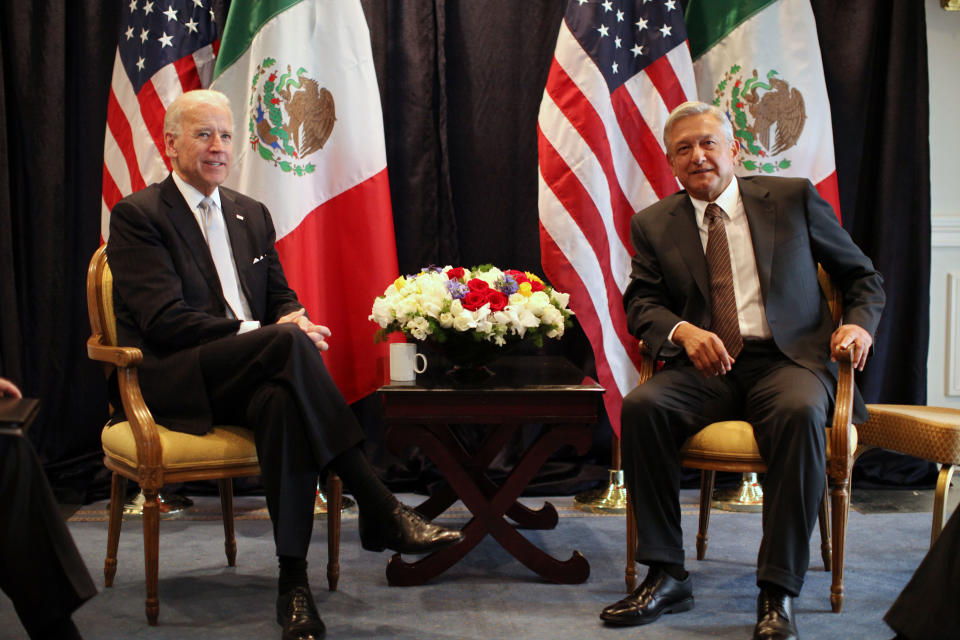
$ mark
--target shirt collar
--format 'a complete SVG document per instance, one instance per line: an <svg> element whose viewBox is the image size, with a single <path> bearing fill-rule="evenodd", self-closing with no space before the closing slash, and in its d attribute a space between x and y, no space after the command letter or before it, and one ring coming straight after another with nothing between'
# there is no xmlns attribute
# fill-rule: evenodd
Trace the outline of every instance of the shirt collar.
<svg viewBox="0 0 960 640"><path fill-rule="evenodd" d="M200 203L206 196L196 188L185 181L176 171L172 171L171 175L178 189L192 211L196 212ZM222 210L219 190L217 187L209 197L218 209Z"/></svg>
<svg viewBox="0 0 960 640"><path fill-rule="evenodd" d="M729 219L734 220L742 212L742 207L738 206L740 201L740 195L738 181L735 175L722 193L718 196L714 202L721 207ZM694 207L698 226L703 228L704 224L705 209L710 202L697 199L692 196L689 196Z"/></svg>

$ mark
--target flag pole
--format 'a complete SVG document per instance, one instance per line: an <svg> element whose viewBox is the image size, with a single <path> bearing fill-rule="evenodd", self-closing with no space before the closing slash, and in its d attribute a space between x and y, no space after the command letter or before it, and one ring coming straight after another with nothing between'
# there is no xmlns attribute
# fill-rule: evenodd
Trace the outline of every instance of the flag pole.
<svg viewBox="0 0 960 640"><path fill-rule="evenodd" d="M581 492L574 497L574 506L583 511L603 513L625 513L627 504L626 488L624 483L623 472L621 466L621 454L620 439L613 433L611 445L611 466L609 470L609 477L607 486L600 489Z"/></svg>

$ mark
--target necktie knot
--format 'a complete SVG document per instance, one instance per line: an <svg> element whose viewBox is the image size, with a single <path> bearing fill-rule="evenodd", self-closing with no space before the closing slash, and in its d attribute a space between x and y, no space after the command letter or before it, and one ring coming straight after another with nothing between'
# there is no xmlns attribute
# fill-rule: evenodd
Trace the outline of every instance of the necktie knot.
<svg viewBox="0 0 960 640"><path fill-rule="evenodd" d="M723 211L721 207L714 203L710 203L707 207L705 211L705 215L709 224L711 224L715 221L719 221L722 220L722 215Z"/></svg>

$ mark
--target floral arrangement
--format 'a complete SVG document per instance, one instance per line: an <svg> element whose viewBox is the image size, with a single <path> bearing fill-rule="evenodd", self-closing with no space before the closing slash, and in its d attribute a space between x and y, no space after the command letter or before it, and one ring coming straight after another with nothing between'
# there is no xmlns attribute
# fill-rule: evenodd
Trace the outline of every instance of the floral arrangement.
<svg viewBox="0 0 960 640"><path fill-rule="evenodd" d="M398 277L374 303L369 319L380 325L376 338L383 341L392 332L399 331L416 340L431 342L442 347L446 342L448 347L460 348L468 337L473 341L503 347L527 339L541 347L544 337L560 339L571 320L572 313L567 307L570 295L558 292L532 273L509 269L501 270L491 265L484 265L471 269L460 267L429 267L414 275Z"/></svg>

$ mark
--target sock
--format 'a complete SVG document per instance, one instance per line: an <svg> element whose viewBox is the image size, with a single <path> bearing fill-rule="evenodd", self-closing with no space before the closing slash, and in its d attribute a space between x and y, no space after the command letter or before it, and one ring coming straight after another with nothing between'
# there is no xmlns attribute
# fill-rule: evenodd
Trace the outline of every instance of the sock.
<svg viewBox="0 0 960 640"><path fill-rule="evenodd" d="M358 447L353 447L340 454L329 463L328 468L336 473L342 480L356 500L360 511L369 514L383 513L393 508L396 503L396 499L387 487L383 484L367 461Z"/></svg>
<svg viewBox="0 0 960 640"><path fill-rule="evenodd" d="M685 580L689 575L682 564L672 563L665 563L661 562L659 563L651 563L650 567L651 569L658 568L660 569L676 580L681 581Z"/></svg>
<svg viewBox="0 0 960 640"><path fill-rule="evenodd" d="M773 596L784 596L784 595L796 598L799 594L794 593L782 586L768 581L758 581L758 587Z"/></svg>
<svg viewBox="0 0 960 640"><path fill-rule="evenodd" d="M279 562L278 594L283 594L298 586L309 587L307 576L307 561L302 558L280 555Z"/></svg>

